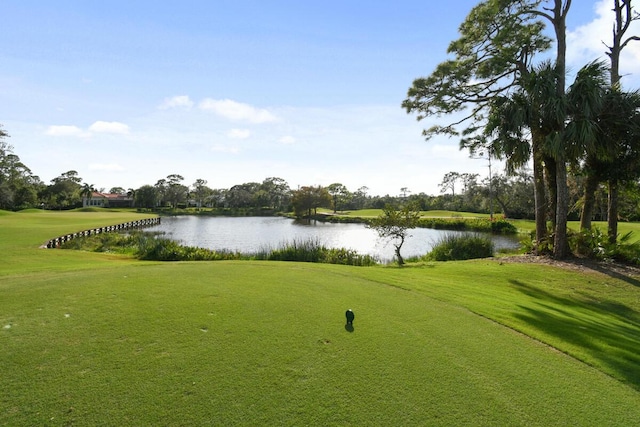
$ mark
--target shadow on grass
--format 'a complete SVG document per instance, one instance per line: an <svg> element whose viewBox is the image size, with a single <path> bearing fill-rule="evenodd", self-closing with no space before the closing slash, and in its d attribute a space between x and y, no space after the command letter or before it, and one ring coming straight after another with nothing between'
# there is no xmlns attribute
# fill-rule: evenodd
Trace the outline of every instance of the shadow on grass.
<svg viewBox="0 0 640 427"><path fill-rule="evenodd" d="M354 328L352 324L346 324L345 326L345 330L351 333L354 332Z"/></svg>
<svg viewBox="0 0 640 427"><path fill-rule="evenodd" d="M513 316L547 335L555 337L579 349L563 348L559 349L577 358L600 369L640 391L640 355L637 351L640 347L640 313L625 305L612 301L582 300L557 296L518 280L509 280L518 290L533 299L534 305L520 307L525 313L517 313Z"/></svg>
<svg viewBox="0 0 640 427"><path fill-rule="evenodd" d="M620 265L603 263L604 262L595 262L587 260L585 261L580 260L578 261L574 261L573 264L579 265L585 268L604 274L608 276L625 282L637 287L640 287L640 280L637 279L629 275L624 273L625 267Z"/></svg>

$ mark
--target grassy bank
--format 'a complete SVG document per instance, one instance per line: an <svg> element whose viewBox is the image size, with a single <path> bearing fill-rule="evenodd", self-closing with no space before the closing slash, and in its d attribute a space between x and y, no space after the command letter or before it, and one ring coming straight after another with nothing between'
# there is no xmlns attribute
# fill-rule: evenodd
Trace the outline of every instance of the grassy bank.
<svg viewBox="0 0 640 427"><path fill-rule="evenodd" d="M38 249L39 244L57 234L130 220L130 213L30 213L0 214L0 246L5 256L0 273L0 360L3 367L0 425L416 425L629 426L640 420L640 365L636 351L640 342L640 294L637 277L588 270L576 272L548 266L479 261L422 264L411 268L377 267L369 268L284 262L235 261L156 263L108 254ZM344 328L344 311L351 307L357 315L352 333Z"/></svg>

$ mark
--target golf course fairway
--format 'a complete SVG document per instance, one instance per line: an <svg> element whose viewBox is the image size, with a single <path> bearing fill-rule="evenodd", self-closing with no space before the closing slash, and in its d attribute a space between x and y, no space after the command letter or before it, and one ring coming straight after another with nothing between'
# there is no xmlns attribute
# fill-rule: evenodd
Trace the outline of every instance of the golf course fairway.
<svg viewBox="0 0 640 427"><path fill-rule="evenodd" d="M0 213L0 356L1 374L0 426L238 425L329 426L637 426L640 416L640 295L636 277L491 260L424 264L400 268L388 266L358 267L303 263L244 261L190 262L145 262L121 255L38 248L46 240L61 234L145 217L127 212L48 212ZM352 331L345 327L345 310L352 308L356 316Z"/></svg>

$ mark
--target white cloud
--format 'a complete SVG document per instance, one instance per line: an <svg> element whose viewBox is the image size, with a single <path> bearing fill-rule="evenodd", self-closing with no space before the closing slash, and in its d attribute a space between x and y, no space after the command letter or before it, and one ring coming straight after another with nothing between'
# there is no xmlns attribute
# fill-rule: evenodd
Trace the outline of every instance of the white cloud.
<svg viewBox="0 0 640 427"><path fill-rule="evenodd" d="M129 126L123 123L117 122L96 121L87 129L91 132L98 133L123 134L129 134Z"/></svg>
<svg viewBox="0 0 640 427"><path fill-rule="evenodd" d="M231 130L227 132L227 136L234 139L245 139L250 137L251 135L251 131L246 129L231 129Z"/></svg>
<svg viewBox="0 0 640 427"><path fill-rule="evenodd" d="M84 131L80 128L76 126L66 125L55 125L48 127L45 133L46 135L55 136L70 137L68 136L77 137L86 137L91 135Z"/></svg>
<svg viewBox="0 0 640 427"><path fill-rule="evenodd" d="M109 171L107 172L116 171L123 171L124 169L121 165L117 164L99 164L93 163L95 164L89 164L89 170L94 171Z"/></svg>
<svg viewBox="0 0 640 427"><path fill-rule="evenodd" d="M161 109L180 108L185 108L190 109L194 104L192 100L186 94L181 96L176 96L169 98L165 98L164 102L157 108Z"/></svg>
<svg viewBox="0 0 640 427"><path fill-rule="evenodd" d="M221 144L217 144L211 147L211 151L215 152L236 154L240 151L237 147L231 146L226 146Z"/></svg>
<svg viewBox="0 0 640 427"><path fill-rule="evenodd" d="M567 61L572 67L576 71L587 63L596 59L605 60L608 66L609 61L606 55L612 43L612 31L615 19L611 6L611 0L600 0L594 4L593 9L596 17L590 22L567 33L568 48L567 53ZM621 56L620 71L623 76L632 74L634 81L638 81L640 70L640 42L631 41L623 50ZM625 38L640 32L640 21L633 21L627 31Z"/></svg>
<svg viewBox="0 0 640 427"><path fill-rule="evenodd" d="M289 145L290 144L294 144L296 143L296 139L293 137L288 135L279 139L279 142L283 144Z"/></svg>
<svg viewBox="0 0 640 427"><path fill-rule="evenodd" d="M205 98L199 105L200 109L213 112L218 115L234 121L246 121L252 123L261 123L274 122L278 118L266 109L259 109L247 104L242 103L228 99L218 100L209 98Z"/></svg>

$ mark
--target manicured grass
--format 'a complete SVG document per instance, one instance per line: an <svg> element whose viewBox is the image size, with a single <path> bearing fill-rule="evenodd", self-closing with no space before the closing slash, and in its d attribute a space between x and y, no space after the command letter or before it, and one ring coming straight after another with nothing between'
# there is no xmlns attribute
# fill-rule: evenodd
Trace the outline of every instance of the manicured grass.
<svg viewBox="0 0 640 427"><path fill-rule="evenodd" d="M635 352L640 344L640 291L636 277L614 277L595 272L571 272L546 266L477 261L424 264L406 268L384 267L369 268L299 263L242 261L151 263L106 254L37 249L41 242L56 235L84 228L86 217L59 213L43 214L0 214L0 244L21 256L8 255L11 266L3 264L0 276L0 361L1 367L0 425L333 425L630 426L640 420L640 364ZM46 227L31 231L33 242L15 236L32 222L38 222L44 214L56 227L66 216L68 229L51 234ZM356 314L353 333L344 329L344 311L351 307ZM105 225L124 214L98 214L92 226Z"/></svg>
<svg viewBox="0 0 640 427"><path fill-rule="evenodd" d="M153 215L122 211L83 212L79 211L64 212L54 211L30 210L25 212L11 213L4 211L0 215L0 276L8 274L23 274L27 272L87 268L94 268L92 263L110 263L115 258L124 259L113 255L108 255L101 257L86 253L67 251L46 251L37 249L51 238L96 227L114 225L130 221L151 217Z"/></svg>
<svg viewBox="0 0 640 427"><path fill-rule="evenodd" d="M629 232L633 233L629 242L635 242L640 240L640 223L636 222L618 222L618 234L621 236ZM535 231L535 222L531 220L509 220L521 233L530 233ZM591 224L595 227L599 228L605 235L607 231L607 221L595 221ZM577 221L568 221L568 228L575 231L578 231L580 227L580 223Z"/></svg>

